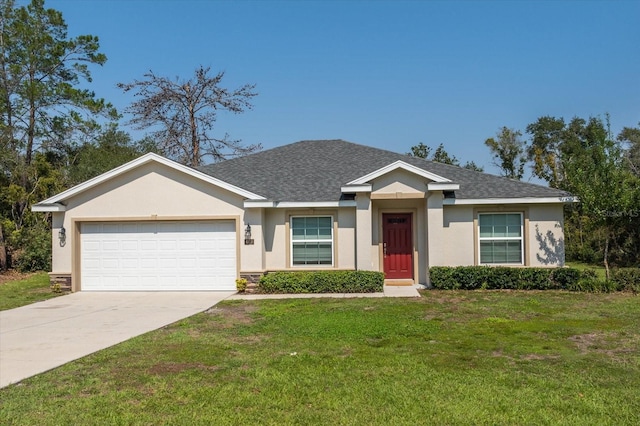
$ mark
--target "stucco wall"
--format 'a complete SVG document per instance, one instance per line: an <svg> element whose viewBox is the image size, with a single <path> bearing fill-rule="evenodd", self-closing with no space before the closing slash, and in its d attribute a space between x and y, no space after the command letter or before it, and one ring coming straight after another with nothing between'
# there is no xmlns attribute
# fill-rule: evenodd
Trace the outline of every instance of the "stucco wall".
<svg viewBox="0 0 640 426"><path fill-rule="evenodd" d="M529 238L527 246L530 254L529 259L531 266L564 266L565 254L564 243L563 220L563 204L541 204L529 206L529 223L528 232Z"/></svg>
<svg viewBox="0 0 640 426"><path fill-rule="evenodd" d="M542 266L547 267L564 266L563 204L493 205L471 206L472 205L443 206L443 220L427 223L427 216L424 208L426 200L375 200L373 204L372 247L373 251L372 260L375 269L382 270L378 246L381 228L380 221L382 212L405 211L417 212L415 223L418 227L414 234L417 240L418 278L419 282L425 282L427 265L468 266L477 264L477 236L475 220L479 211L505 212L509 211L522 212L525 218L525 262L527 266ZM428 253L427 230L440 227L439 232L431 233L439 236L438 241L431 246L434 253Z"/></svg>
<svg viewBox="0 0 640 426"><path fill-rule="evenodd" d="M334 269L355 269L355 208L299 209L276 209L266 209L264 213L265 233L265 270L269 270L332 269L324 266L295 267L291 266L290 253L290 237L288 229L289 216L300 216L309 215L313 216L324 215L331 215L334 220Z"/></svg>
<svg viewBox="0 0 640 426"><path fill-rule="evenodd" d="M205 218L209 219L222 218L235 219L240 232L238 240L241 262L237 267L241 270L262 270L262 243L244 246L244 227L248 220L252 227L252 237L258 242L262 240L262 230L261 215L249 212L245 215L242 197L231 192L157 163L148 163L107 181L68 200L66 212L54 213L52 238L53 248L53 272L72 272L72 260L74 245L80 239L74 238L74 224L86 220L116 220L120 219L137 220ZM59 225L63 225L67 231L67 243L61 247L58 238Z"/></svg>
<svg viewBox="0 0 640 426"><path fill-rule="evenodd" d="M427 190L427 186L428 180L422 177L401 169L398 169L377 178L372 184L372 196L383 194L410 193L417 193L424 194Z"/></svg>
<svg viewBox="0 0 640 426"><path fill-rule="evenodd" d="M444 257L444 263L449 266L465 266L474 265L474 252L475 248L474 227L474 215L473 206L444 206L443 211L443 221L442 240L441 245ZM432 227L436 224L428 224Z"/></svg>

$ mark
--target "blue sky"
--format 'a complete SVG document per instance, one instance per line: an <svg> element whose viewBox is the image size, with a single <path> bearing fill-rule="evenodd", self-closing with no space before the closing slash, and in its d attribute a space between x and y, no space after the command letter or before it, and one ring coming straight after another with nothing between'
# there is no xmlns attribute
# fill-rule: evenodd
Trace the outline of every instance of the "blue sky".
<svg viewBox="0 0 640 426"><path fill-rule="evenodd" d="M96 34L109 61L103 66L94 68L91 88L122 111L133 100L114 86L119 82L130 82L150 70L167 77L190 77L200 64L227 72L224 83L230 87L255 82L259 93L253 110L240 115L221 114L217 123L218 137L226 133L249 144L262 143L265 149L305 139L342 139L404 153L420 141L434 147L441 143L459 159L485 165L488 172L498 173L483 142L504 126L520 129L544 115L569 118L610 115L614 132L640 122L640 1L335 1L47 0L46 6L62 11L69 27L69 35Z"/></svg>

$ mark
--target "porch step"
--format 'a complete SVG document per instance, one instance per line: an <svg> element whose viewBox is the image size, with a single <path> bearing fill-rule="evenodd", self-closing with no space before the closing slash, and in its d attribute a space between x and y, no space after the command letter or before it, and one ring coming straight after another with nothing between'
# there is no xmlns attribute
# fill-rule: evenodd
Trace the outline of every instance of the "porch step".
<svg viewBox="0 0 640 426"><path fill-rule="evenodd" d="M411 279L400 279L392 280L387 279L383 282L385 286L413 286L415 282Z"/></svg>

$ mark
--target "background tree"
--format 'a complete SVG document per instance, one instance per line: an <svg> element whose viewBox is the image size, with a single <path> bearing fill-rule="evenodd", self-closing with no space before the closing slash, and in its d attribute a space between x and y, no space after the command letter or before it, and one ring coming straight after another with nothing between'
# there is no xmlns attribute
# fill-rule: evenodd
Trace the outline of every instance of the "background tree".
<svg viewBox="0 0 640 426"><path fill-rule="evenodd" d="M407 153L407 155L425 159L451 165L460 166L460 162L454 155L450 155L445 149L442 143L437 147L435 151L430 147L421 142L419 144L411 147L411 152ZM483 167L478 166L475 162L471 161L472 162L467 162L461 167L480 172L484 171ZM434 155L431 155L432 150Z"/></svg>
<svg viewBox="0 0 640 426"><path fill-rule="evenodd" d="M224 71L213 76L209 76L210 68L200 66L192 79L186 81L177 79L173 80L156 75L151 71L144 75L144 80L136 80L132 83L121 83L117 85L125 92L134 91L136 99L126 111L134 115L130 123L139 129L156 128L152 133L153 138L157 141L158 147L164 154L192 167L199 166L203 157L210 156L216 161L249 153L261 148L260 145L243 146L239 140L230 140L226 134L223 138L215 138L212 134L219 110L223 110L235 113L240 113L252 108L251 99L256 96L255 85L247 84L233 90L221 87Z"/></svg>
<svg viewBox="0 0 640 426"><path fill-rule="evenodd" d="M411 152L407 153L407 155L416 157L424 159L429 159L431 154L432 148L426 145L422 142L419 143L419 144L411 147Z"/></svg>
<svg viewBox="0 0 640 426"><path fill-rule="evenodd" d="M551 187L559 188L562 180L561 154L560 147L563 139L563 135L565 128L565 123L562 118L558 119L554 117L546 116L539 118L536 122L529 124L526 129L526 132L531 135L531 141L527 150L528 159L533 162L533 175L548 182Z"/></svg>
<svg viewBox="0 0 640 426"><path fill-rule="evenodd" d="M575 116L568 124L561 118L546 116L527 126L527 131L532 137L528 150L528 157L532 162L534 175L547 181L550 186L566 190L577 196L581 202L565 206L565 246L568 259L591 263L602 262L607 272L612 263L618 266L637 266L640 262L640 182L634 163L637 158L635 149L640 132L633 128L625 128L618 136L618 142L611 135L608 115L604 120L594 116L586 120ZM620 141L627 143L626 150Z"/></svg>
<svg viewBox="0 0 640 426"><path fill-rule="evenodd" d="M90 35L68 38L67 26L59 11L44 8L44 0L33 0L25 6L18 7L13 0L0 0L0 164L2 168L0 174L0 267L17 266L23 269L48 268L50 246L49 215L31 213L30 205L63 189L68 184L66 170L62 167L69 162L52 163L52 158L62 157L69 147L100 132L97 119L117 119L117 114L110 104L96 97L93 92L77 87L82 81L91 82L89 66L105 64L106 56L99 52L98 38Z"/></svg>
<svg viewBox="0 0 640 426"><path fill-rule="evenodd" d="M623 153L619 144L611 137L610 133L604 131L604 124L599 120L590 120L592 134L584 138L579 147L574 149L572 157L563 167L567 176L567 189L579 197L580 202L577 207L581 215L590 219L589 223L592 230L597 231L602 235L603 242L602 259L606 271L607 279L609 278L609 259L612 243L618 239L620 231L640 227L640 219L635 217L634 210L640 183L625 166ZM589 125L584 130L589 133Z"/></svg>
<svg viewBox="0 0 640 426"><path fill-rule="evenodd" d="M628 162L628 165L633 173L637 176L640 176L640 123L638 123L638 127L624 127L617 137L617 140L627 145L625 152L625 156Z"/></svg>
<svg viewBox="0 0 640 426"><path fill-rule="evenodd" d="M504 127L496 134L496 138L490 138L485 140L485 145L488 146L493 155L495 165L500 168L504 177L520 180L524 177L524 168L526 163L525 148L525 144L521 137L522 133L517 130Z"/></svg>

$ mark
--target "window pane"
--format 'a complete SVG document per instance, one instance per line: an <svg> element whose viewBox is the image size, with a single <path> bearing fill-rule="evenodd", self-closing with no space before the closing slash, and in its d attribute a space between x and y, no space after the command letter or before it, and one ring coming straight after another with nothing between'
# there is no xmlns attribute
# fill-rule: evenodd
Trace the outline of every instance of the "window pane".
<svg viewBox="0 0 640 426"><path fill-rule="evenodd" d="M493 231L493 237L505 237L507 233L506 228L508 227L501 225L495 225Z"/></svg>
<svg viewBox="0 0 640 426"><path fill-rule="evenodd" d="M292 252L292 263L295 265L332 265L332 222L331 217L324 216L322 217L301 217L291 218ZM324 242L307 242L311 240L327 240Z"/></svg>
<svg viewBox="0 0 640 426"><path fill-rule="evenodd" d="M491 226L480 226L480 237L492 237L493 235L493 227Z"/></svg>
<svg viewBox="0 0 640 426"><path fill-rule="evenodd" d="M520 241L509 241L507 244L507 257L505 263L522 263L522 259L521 246Z"/></svg>
<svg viewBox="0 0 640 426"><path fill-rule="evenodd" d="M509 237L520 237L521 235L521 226L518 224L517 226L513 225L508 226L506 236Z"/></svg>
<svg viewBox="0 0 640 426"><path fill-rule="evenodd" d="M494 263L493 257L492 242L488 241L482 241L480 244L480 262L484 264L490 263Z"/></svg>
<svg viewBox="0 0 640 426"><path fill-rule="evenodd" d="M306 231L306 235L305 239L309 240L312 239L318 239L318 229L315 227L311 228L308 228L304 231Z"/></svg>
<svg viewBox="0 0 640 426"><path fill-rule="evenodd" d="M515 263L519 264L522 263L522 253L520 241L502 241L499 240L495 241L482 241L480 244L480 263L490 264L492 263L501 264Z"/></svg>
<svg viewBox="0 0 640 426"><path fill-rule="evenodd" d="M331 265L332 261L332 245L329 243L318 243L318 252L317 250L318 262L320 264L324 264Z"/></svg>
<svg viewBox="0 0 640 426"><path fill-rule="evenodd" d="M508 215L507 216L507 224L509 225L513 225L520 226L521 224L521 215L519 214L510 214Z"/></svg>
<svg viewBox="0 0 640 426"><path fill-rule="evenodd" d="M331 235L332 233L330 228L321 228L320 230L319 228L319 233L318 237L321 239L331 239Z"/></svg>
<svg viewBox="0 0 640 426"><path fill-rule="evenodd" d="M479 216L479 224L481 227L485 226L490 227L494 224L492 219L493 215L487 214L482 214L480 215Z"/></svg>
<svg viewBox="0 0 640 426"><path fill-rule="evenodd" d="M318 220L319 227L324 228L331 228L332 226L331 221L331 217L319 217Z"/></svg>

